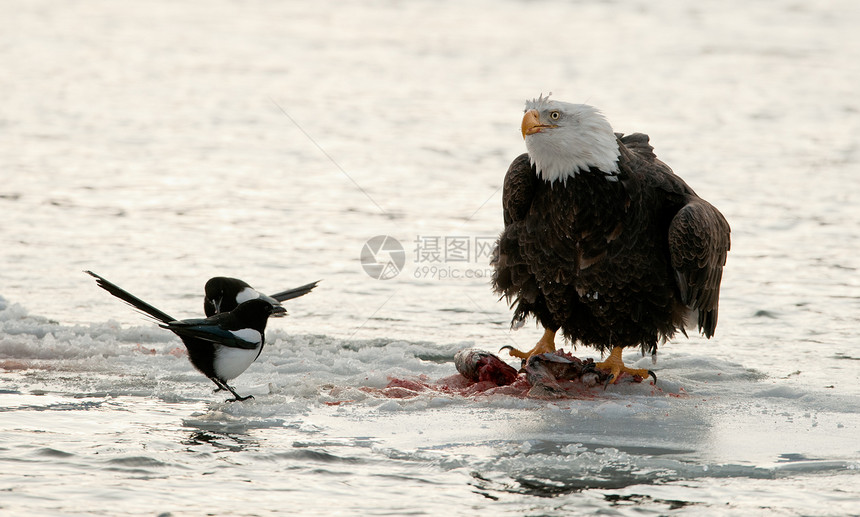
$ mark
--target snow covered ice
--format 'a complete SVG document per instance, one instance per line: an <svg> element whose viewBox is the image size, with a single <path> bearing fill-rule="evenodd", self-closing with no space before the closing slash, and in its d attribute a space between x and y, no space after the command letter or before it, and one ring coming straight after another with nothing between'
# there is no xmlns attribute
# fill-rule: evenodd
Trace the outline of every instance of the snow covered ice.
<svg viewBox="0 0 860 517"><path fill-rule="evenodd" d="M3 477L13 488L12 509L25 513L74 503L96 511L104 498L123 497L125 513L136 514L135 507L187 512L217 504L230 513L243 514L248 507L267 508L234 480L240 479L284 501L301 502L309 514L324 514L327 509L319 494L338 501L344 514L372 509L443 511L459 508L458 500L512 514L534 507L547 514L631 506L653 512L702 506L749 511L761 502L761 491L794 491L811 484L829 488L802 499L773 500L774 510L815 510L819 504L847 511L856 494L857 454L851 449L859 420L855 395L774 378L734 362L679 352L661 354L658 387L642 382L585 390L581 396L548 401L491 391L467 396L434 390L386 392L391 379L413 379L417 387L455 377L453 354L464 344L374 340L349 340L271 330L265 356L239 379L243 391L255 395L254 401L227 404L187 362L179 342L147 325L121 329L114 323L66 327L31 316L14 304L1 312L4 379L3 404L6 417L2 461L25 463L38 478L11 468ZM110 475L111 482L87 495L62 476L78 472L94 482ZM221 499L194 501L180 492L207 494L213 483L223 484ZM205 484L194 472L209 472ZM68 494L45 499L40 493Z"/></svg>

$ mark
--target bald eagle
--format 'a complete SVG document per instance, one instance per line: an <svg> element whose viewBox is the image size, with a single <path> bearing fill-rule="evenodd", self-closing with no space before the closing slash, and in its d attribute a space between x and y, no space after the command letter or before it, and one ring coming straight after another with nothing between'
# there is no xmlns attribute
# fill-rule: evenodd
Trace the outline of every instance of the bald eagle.
<svg viewBox="0 0 860 517"><path fill-rule="evenodd" d="M492 258L494 291L507 299L514 311L511 328L519 328L530 315L545 329L535 348L525 352L507 346L511 355L525 359L537 354L555 351L554 337L560 329L566 339L611 354L595 366L610 373L613 384L624 373L639 377L656 376L648 370L626 368L622 361L622 349L636 346L644 353L656 353L657 347L694 322L707 338L713 336L717 322L720 282L730 244L730 227L723 215L695 192L663 162L656 158L647 134L616 134L604 116L593 106L556 101L542 96L527 102L521 128L528 152L517 157L508 169L503 186L504 229L497 242Z"/></svg>

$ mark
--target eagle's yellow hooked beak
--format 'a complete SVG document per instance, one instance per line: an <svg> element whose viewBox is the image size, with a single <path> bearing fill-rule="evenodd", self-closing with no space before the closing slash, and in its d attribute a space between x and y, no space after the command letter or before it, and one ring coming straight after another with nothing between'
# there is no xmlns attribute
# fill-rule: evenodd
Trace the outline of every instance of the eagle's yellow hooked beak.
<svg viewBox="0 0 860 517"><path fill-rule="evenodd" d="M522 132L524 140L526 136L538 133L547 128L557 127L553 125L540 124L540 120L539 111L532 109L526 112L522 121Z"/></svg>

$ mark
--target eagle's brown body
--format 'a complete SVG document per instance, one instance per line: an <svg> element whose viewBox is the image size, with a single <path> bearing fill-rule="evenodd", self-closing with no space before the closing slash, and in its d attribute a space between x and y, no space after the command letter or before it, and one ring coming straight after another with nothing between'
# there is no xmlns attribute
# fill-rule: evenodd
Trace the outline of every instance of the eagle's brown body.
<svg viewBox="0 0 860 517"><path fill-rule="evenodd" d="M593 168L551 183L540 178L526 153L514 160L505 176L503 200L504 229L495 248L493 288L516 306L512 326L517 326L531 314L549 331L561 330L567 339L604 351L616 347L641 347L643 351L655 352L659 342L684 329L686 317L698 310L698 327L706 337L713 335L717 320L720 281L730 243L729 225L717 209L699 197L686 183L656 158L645 134L619 135L618 173L608 174Z"/></svg>

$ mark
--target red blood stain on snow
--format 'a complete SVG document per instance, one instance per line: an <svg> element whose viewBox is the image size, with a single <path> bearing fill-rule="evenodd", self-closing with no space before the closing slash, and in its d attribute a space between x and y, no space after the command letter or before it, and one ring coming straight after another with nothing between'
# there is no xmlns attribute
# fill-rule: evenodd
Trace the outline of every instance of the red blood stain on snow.
<svg viewBox="0 0 860 517"><path fill-rule="evenodd" d="M136 352L148 355L154 355L156 354L156 350L152 348L148 348L143 346L139 343L132 349Z"/></svg>
<svg viewBox="0 0 860 517"><path fill-rule="evenodd" d="M0 368L8 371L25 370L31 367L29 363L21 361L11 359L7 360L0 361Z"/></svg>
<svg viewBox="0 0 860 517"><path fill-rule="evenodd" d="M458 373L432 382L424 375L411 379L390 377L387 385L383 388L363 387L359 389L364 392L376 397L398 399L406 399L433 394L468 397L500 395L514 397L558 400L563 399L591 399L600 397L603 387L589 387L575 381L557 383L550 392L535 389L526 379L525 375L520 375L509 385L501 386L491 381L472 382ZM340 401L326 404L336 405L346 401Z"/></svg>

